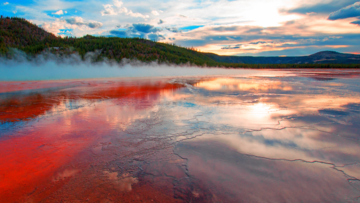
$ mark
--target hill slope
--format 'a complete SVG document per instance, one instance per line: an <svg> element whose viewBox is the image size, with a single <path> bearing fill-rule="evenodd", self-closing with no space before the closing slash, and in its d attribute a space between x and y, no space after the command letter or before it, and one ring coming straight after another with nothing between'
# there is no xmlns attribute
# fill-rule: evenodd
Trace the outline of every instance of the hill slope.
<svg viewBox="0 0 360 203"><path fill-rule="evenodd" d="M344 67L344 64L358 64L345 66L358 68L360 63L360 55L344 54L333 52L320 52L309 56L293 57L263 57L231 56L220 56L215 54L198 52L194 50L164 43L155 42L144 39L134 38L100 37L87 36L80 38L61 38L47 32L41 28L21 18L0 18L0 53L7 54L10 58L9 48L17 48L29 54L34 55L41 53L45 50L50 50L52 53L60 55L68 55L78 52L84 59L88 52L94 52L98 53L91 59L94 61L100 61L106 59L114 60L120 62L123 58L131 59L135 59L146 62L154 61L178 64L182 64L189 63L202 66L242 67L257 68L298 68L307 67L334 68ZM332 65L334 64L342 64L340 65Z"/></svg>
<svg viewBox="0 0 360 203"><path fill-rule="evenodd" d="M24 19L16 18L2 18L0 21L0 46L2 46L2 53L7 53L9 48L17 48L24 51L29 54L38 54L47 49L53 50L52 52L60 54L70 54L77 52L84 57L86 53L98 51L98 56L93 60L98 61L107 58L120 61L124 58L141 60L146 62L158 60L160 62L168 62L177 64L190 62L199 65L212 63L216 66L216 61L204 54L193 50L162 43L158 43L144 39L134 38L99 37L87 36L80 38L64 38L56 37Z"/></svg>
<svg viewBox="0 0 360 203"><path fill-rule="evenodd" d="M4 45L9 47L28 46L35 45L41 42L45 42L57 39L57 37L52 34L47 32L41 28L23 19L19 18L0 18L0 42L4 47Z"/></svg>

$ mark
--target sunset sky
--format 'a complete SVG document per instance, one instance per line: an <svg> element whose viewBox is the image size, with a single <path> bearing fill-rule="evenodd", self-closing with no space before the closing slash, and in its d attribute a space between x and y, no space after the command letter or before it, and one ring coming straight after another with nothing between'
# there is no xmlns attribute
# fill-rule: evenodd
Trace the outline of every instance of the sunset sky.
<svg viewBox="0 0 360 203"><path fill-rule="evenodd" d="M104 0L100 1L90 0L10 0L1 2L0 14L4 16L12 16L23 17L57 35L79 37L89 34L98 36L121 37L140 37L187 47L193 47L204 52L211 52L222 55L279 56L309 55L319 51L330 50L351 53L360 53L360 1L352 0L186 0L178 1L162 0L149 0L145 1L139 0Z"/></svg>

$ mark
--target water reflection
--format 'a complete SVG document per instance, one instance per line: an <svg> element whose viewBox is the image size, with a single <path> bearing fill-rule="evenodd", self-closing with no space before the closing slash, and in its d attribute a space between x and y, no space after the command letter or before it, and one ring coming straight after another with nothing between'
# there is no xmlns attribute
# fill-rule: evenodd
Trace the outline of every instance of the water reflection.
<svg viewBox="0 0 360 203"><path fill-rule="evenodd" d="M267 80L260 82L259 83L259 78L249 78L246 80L239 81L239 79L235 78L216 78L216 79L208 81L202 81L195 84L195 87L202 88L212 91L216 90L221 91L244 91L259 92L271 90L292 90L292 87L287 85L281 81L277 81Z"/></svg>
<svg viewBox="0 0 360 203"><path fill-rule="evenodd" d="M357 80L340 74L336 71L316 71L316 78L332 76L332 80L314 80L314 71L293 71L286 77L265 77L253 76L241 77L122 80L101 80L42 82L26 82L27 89L23 90L24 83L13 83L10 90L3 90L0 96L0 200L7 202L140 202L148 201L169 202L355 202L360 195L360 170L359 126L360 96ZM10 87L7 83L1 87Z"/></svg>
<svg viewBox="0 0 360 203"><path fill-rule="evenodd" d="M124 84L110 84L97 82L84 89L83 87L63 89L55 91L38 92L36 91L24 94L4 95L0 109L4 109L1 120L8 129L1 133L3 137L0 143L0 166L2 178L0 184L1 191L0 196L2 200L11 202L15 197L29 193L52 177L56 170L66 164L81 152L95 144L103 140L108 136L125 129L135 120L148 116L149 112L154 111L154 104L163 93L173 90L182 86L162 81L154 82L132 82ZM55 175L54 180L63 180L75 175L75 172L81 169L68 169ZM21 126L12 127L5 124L22 121L30 119L30 123L21 122ZM35 118L42 118L36 122L31 121Z"/></svg>
<svg viewBox="0 0 360 203"><path fill-rule="evenodd" d="M222 129L220 134L227 130L228 136L220 136L216 133L210 136L203 136L197 139L208 139L226 143L241 153L249 154L271 158L275 158L317 160L326 162L349 163L358 160L357 152L359 151L358 144L348 139L343 139L342 135L345 130L349 133L358 119L358 112L350 111L345 106L360 103L360 95L356 93L346 94L333 87L330 89L326 86L314 86L294 80L282 81L285 85L273 86L269 89L265 88L252 88L245 91L241 88L230 90L238 93L229 98L229 93L222 99L223 92L218 93L218 91L228 86L229 82L233 85L238 83L237 87L249 85L249 79L237 79L231 78L230 80L221 79L222 83L214 79L215 84L220 84L221 88L209 89L204 83L200 83L198 94L193 101L199 101L202 105L212 109L208 121ZM267 83L281 84L277 80L284 80L280 78L263 78L256 81L251 80L250 84L258 84L253 86L261 86ZM214 100L209 99L209 91L214 92L210 95L216 95ZM291 92L283 91L289 85ZM329 153L332 149L336 150L336 155ZM206 94L202 94L201 88L206 89Z"/></svg>

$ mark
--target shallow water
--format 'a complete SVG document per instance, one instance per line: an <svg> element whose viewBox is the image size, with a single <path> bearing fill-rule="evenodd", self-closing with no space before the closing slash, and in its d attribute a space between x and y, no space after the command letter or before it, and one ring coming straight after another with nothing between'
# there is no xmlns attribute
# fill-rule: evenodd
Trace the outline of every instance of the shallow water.
<svg viewBox="0 0 360 203"><path fill-rule="evenodd" d="M282 71L272 70L262 74L254 73L234 76L145 78L138 78L11 82L0 82L0 202L203 202L360 202L360 154L359 139L360 103L359 70L294 70Z"/></svg>

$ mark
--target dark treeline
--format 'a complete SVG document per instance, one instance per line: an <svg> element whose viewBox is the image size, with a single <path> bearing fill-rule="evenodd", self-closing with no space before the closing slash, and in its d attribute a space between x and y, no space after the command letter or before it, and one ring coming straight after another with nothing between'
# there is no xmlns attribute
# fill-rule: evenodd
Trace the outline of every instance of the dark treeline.
<svg viewBox="0 0 360 203"><path fill-rule="evenodd" d="M54 35L22 18L16 18L2 17L0 20L0 54L11 57L11 53L9 48L16 48L30 55L34 55L39 54L46 50L59 55L67 55L77 53L83 58L90 52L97 52L93 61L101 61L105 59L114 60L118 62L125 58L130 59L136 59L145 62L157 61L160 63L183 64L189 63L194 65L211 67L242 68L359 68L360 64L251 64L218 62L206 55L191 48L185 48L169 44L156 42L144 39L136 38L101 37L87 36L80 38L67 37L63 38Z"/></svg>

